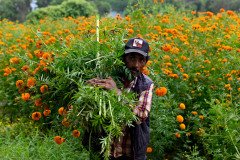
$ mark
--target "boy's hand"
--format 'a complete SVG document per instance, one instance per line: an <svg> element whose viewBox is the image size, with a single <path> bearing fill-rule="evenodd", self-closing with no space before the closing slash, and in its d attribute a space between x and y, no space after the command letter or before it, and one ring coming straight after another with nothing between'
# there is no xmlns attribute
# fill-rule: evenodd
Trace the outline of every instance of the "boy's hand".
<svg viewBox="0 0 240 160"><path fill-rule="evenodd" d="M110 77L106 79L104 79L94 78L87 81L87 83L93 86L101 87L108 90L112 90L114 89L118 90L118 89L114 80Z"/></svg>

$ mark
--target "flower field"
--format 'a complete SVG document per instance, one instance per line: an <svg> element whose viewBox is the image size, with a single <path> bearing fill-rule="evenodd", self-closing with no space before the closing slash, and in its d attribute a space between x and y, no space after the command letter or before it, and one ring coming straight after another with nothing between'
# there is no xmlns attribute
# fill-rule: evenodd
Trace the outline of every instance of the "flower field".
<svg viewBox="0 0 240 160"><path fill-rule="evenodd" d="M136 103L133 99L134 95L126 93L118 98L114 92L107 92L99 88L93 88L84 83L89 79L97 76L104 78L111 76L121 85L118 77L119 73L128 75L128 71L124 67L120 58L123 51L123 46L127 39L134 37L141 37L147 40L151 46L150 58L143 72L153 80L155 85L151 112L150 113L151 141L146 152L149 159L240 159L240 108L240 14L222 9L216 14L209 12L198 13L189 11L180 12L169 6L156 6L149 8L140 5L135 7L128 16L105 17L100 19L99 28L96 27L96 17L65 18L57 20L43 19L38 22L27 22L23 24L2 20L0 24L0 94L1 106L0 110L2 123L7 123L19 121L30 121L31 125L46 132L50 129L53 135L52 140L59 145L75 143L90 148L95 144L85 144L83 134L102 135L96 139L100 146L93 146L101 151L106 160L109 155L111 139L120 135L122 125L130 124L135 118L130 109Z"/></svg>

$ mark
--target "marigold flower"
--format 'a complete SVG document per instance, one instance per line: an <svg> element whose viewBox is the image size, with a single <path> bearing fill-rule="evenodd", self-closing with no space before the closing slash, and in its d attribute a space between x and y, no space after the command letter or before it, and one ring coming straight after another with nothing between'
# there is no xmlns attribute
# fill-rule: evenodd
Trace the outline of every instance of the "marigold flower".
<svg viewBox="0 0 240 160"><path fill-rule="evenodd" d="M179 125L181 130L185 130L186 128L185 124L183 123L182 123Z"/></svg>
<svg viewBox="0 0 240 160"><path fill-rule="evenodd" d="M195 111L190 112L194 115L195 115L199 114Z"/></svg>
<svg viewBox="0 0 240 160"><path fill-rule="evenodd" d="M49 60L47 59L51 58L51 56L48 52L44 52L46 53L43 53L42 58L46 60Z"/></svg>
<svg viewBox="0 0 240 160"><path fill-rule="evenodd" d="M28 65L24 65L21 69L24 71L25 71L29 70L29 66Z"/></svg>
<svg viewBox="0 0 240 160"><path fill-rule="evenodd" d="M176 117L176 118L179 123L182 123L184 120L183 116L179 115Z"/></svg>
<svg viewBox="0 0 240 160"><path fill-rule="evenodd" d="M134 30L132 29L127 29L128 33L129 34L133 34L134 32Z"/></svg>
<svg viewBox="0 0 240 160"><path fill-rule="evenodd" d="M181 135L178 131L176 134L175 132L175 137L178 138L182 137L181 136Z"/></svg>
<svg viewBox="0 0 240 160"><path fill-rule="evenodd" d="M34 103L35 105L35 106L39 107L42 106L42 100L43 99L39 98L37 99L36 99Z"/></svg>
<svg viewBox="0 0 240 160"><path fill-rule="evenodd" d="M23 80L17 80L16 83L16 87L18 88L23 87L24 83Z"/></svg>
<svg viewBox="0 0 240 160"><path fill-rule="evenodd" d="M55 136L54 139L55 142L60 145L61 144L66 141L65 140L65 139L59 136Z"/></svg>
<svg viewBox="0 0 240 160"><path fill-rule="evenodd" d="M69 127L70 124L68 120L66 119L68 118L64 118L62 121L62 125L66 127Z"/></svg>
<svg viewBox="0 0 240 160"><path fill-rule="evenodd" d="M155 92L157 96L163 96L167 94L167 88L163 87L159 87L161 88L157 88Z"/></svg>
<svg viewBox="0 0 240 160"><path fill-rule="evenodd" d="M183 110L186 108L184 103L180 103L179 106L180 109Z"/></svg>
<svg viewBox="0 0 240 160"><path fill-rule="evenodd" d="M32 77L28 78L27 82L27 86L30 88L34 86L35 86L36 83L36 79Z"/></svg>
<svg viewBox="0 0 240 160"><path fill-rule="evenodd" d="M128 16L126 16L125 19L127 21L131 21L131 18Z"/></svg>
<svg viewBox="0 0 240 160"><path fill-rule="evenodd" d="M150 73L150 72L146 66L144 67L143 68L141 72L144 74L147 75L151 74Z"/></svg>
<svg viewBox="0 0 240 160"><path fill-rule="evenodd" d="M43 93L44 93L48 90L48 86L46 85L42 85L40 88L40 92Z"/></svg>
<svg viewBox="0 0 240 160"><path fill-rule="evenodd" d="M14 57L10 59L9 62L14 64L18 64L20 61L21 60L17 57Z"/></svg>
<svg viewBox="0 0 240 160"><path fill-rule="evenodd" d="M172 48L170 44L166 44L162 46L161 49L166 52L170 51Z"/></svg>
<svg viewBox="0 0 240 160"><path fill-rule="evenodd" d="M199 115L199 117L202 121L204 118L204 116L203 115Z"/></svg>
<svg viewBox="0 0 240 160"><path fill-rule="evenodd" d="M36 121L38 121L41 117L41 113L39 112L36 112L32 113L32 119Z"/></svg>
<svg viewBox="0 0 240 160"><path fill-rule="evenodd" d="M67 111L63 108L65 107L60 107L58 110L59 115L63 115L67 113Z"/></svg>
<svg viewBox="0 0 240 160"><path fill-rule="evenodd" d="M72 133L73 137L78 138L80 135L80 131L76 130L72 130L74 131Z"/></svg>
<svg viewBox="0 0 240 160"><path fill-rule="evenodd" d="M12 69L10 67L6 67L4 70L3 68L4 72L4 76L7 76L12 73Z"/></svg>
<svg viewBox="0 0 240 160"><path fill-rule="evenodd" d="M49 116L51 112L51 110L49 109L45 109L43 113L44 116Z"/></svg>
<svg viewBox="0 0 240 160"><path fill-rule="evenodd" d="M153 150L152 147L147 147L146 152L148 153L152 153Z"/></svg>
<svg viewBox="0 0 240 160"><path fill-rule="evenodd" d="M30 98L30 94L28 93L22 93L22 95L21 95L23 100L26 101L28 101Z"/></svg>
<svg viewBox="0 0 240 160"><path fill-rule="evenodd" d="M222 8L220 10L221 14L223 12L225 12L225 10L226 9Z"/></svg>

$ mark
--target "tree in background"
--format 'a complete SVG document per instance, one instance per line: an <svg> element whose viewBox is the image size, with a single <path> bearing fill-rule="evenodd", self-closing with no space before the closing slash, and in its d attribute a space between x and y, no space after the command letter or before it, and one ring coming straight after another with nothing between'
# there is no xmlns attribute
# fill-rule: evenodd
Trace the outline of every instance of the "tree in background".
<svg viewBox="0 0 240 160"><path fill-rule="evenodd" d="M39 8L46 7L49 5L60 5L63 1L67 1L65 0L37 0L37 5Z"/></svg>
<svg viewBox="0 0 240 160"><path fill-rule="evenodd" d="M65 1L59 5L51 5L47 7L40 8L31 12L31 13L27 15L27 20L29 20L31 21L43 19L45 17L49 17L55 19L61 18L63 17L67 17L71 16L71 17L75 18L79 16L83 16L87 17L93 15L97 13L97 10L95 5L91 3L84 0L67 0L69 1Z"/></svg>
<svg viewBox="0 0 240 160"><path fill-rule="evenodd" d="M17 20L21 22L25 21L26 15L31 12L31 5L30 7L31 0L0 0L0 19L2 19L6 18L12 21L17 21Z"/></svg>

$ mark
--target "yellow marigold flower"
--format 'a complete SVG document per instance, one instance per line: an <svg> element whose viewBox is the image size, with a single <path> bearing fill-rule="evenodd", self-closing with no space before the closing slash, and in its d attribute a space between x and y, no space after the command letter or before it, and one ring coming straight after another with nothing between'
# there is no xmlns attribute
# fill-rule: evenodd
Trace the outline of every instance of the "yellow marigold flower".
<svg viewBox="0 0 240 160"><path fill-rule="evenodd" d="M179 106L180 109L183 110L185 109L185 104L184 103L180 103Z"/></svg>
<svg viewBox="0 0 240 160"><path fill-rule="evenodd" d="M184 73L183 76L184 81L185 80L189 78L188 74Z"/></svg>

